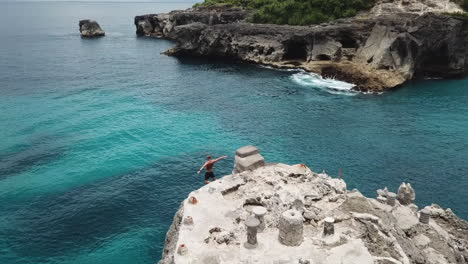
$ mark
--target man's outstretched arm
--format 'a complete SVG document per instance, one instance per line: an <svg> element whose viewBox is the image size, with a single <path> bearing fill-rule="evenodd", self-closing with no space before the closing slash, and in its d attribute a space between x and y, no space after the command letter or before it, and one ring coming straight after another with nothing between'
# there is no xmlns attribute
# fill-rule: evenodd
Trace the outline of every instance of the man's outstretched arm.
<svg viewBox="0 0 468 264"><path fill-rule="evenodd" d="M213 162L217 162L223 159L225 159L229 156L224 156L220 157L214 160Z"/></svg>
<svg viewBox="0 0 468 264"><path fill-rule="evenodd" d="M201 174L199 173L206 167L207 163L208 162L205 162L202 167L198 170L197 174Z"/></svg>

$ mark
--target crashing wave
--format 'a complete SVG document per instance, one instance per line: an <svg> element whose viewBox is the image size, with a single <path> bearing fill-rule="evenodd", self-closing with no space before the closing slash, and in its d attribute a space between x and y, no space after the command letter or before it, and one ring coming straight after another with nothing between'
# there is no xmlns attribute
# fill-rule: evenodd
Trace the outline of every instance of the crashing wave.
<svg viewBox="0 0 468 264"><path fill-rule="evenodd" d="M322 89L330 93L334 94L351 95L355 95L359 93L352 89L355 85L353 84L337 80L330 78L324 78L318 74L312 73L303 72L299 72L292 75L291 78L294 82L302 86L318 88Z"/></svg>

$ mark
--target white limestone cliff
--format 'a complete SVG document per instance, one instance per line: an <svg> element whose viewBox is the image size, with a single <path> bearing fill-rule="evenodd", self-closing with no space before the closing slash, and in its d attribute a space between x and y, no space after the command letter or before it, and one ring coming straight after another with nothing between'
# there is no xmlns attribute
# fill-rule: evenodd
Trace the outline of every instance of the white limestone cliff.
<svg viewBox="0 0 468 264"><path fill-rule="evenodd" d="M316 264L379 263L383 264L398 263L468 263L468 223L458 217L449 209L445 210L435 205L424 208L424 214L420 212L415 204L402 205L398 200L394 199L395 206L388 205L386 200L380 200L365 197L357 190L348 191L344 181L327 175L314 173L305 165L267 164L258 168L258 161L254 167L232 175L228 175L193 192L183 202L166 237L166 244L160 264L177 264L254 263L277 264L281 263ZM237 153L258 153L249 148ZM419 220L428 215L429 223L425 224L425 220ZM389 191L380 193L387 195ZM251 217L258 217L257 221Z"/></svg>
<svg viewBox="0 0 468 264"><path fill-rule="evenodd" d="M439 13L444 13L463 12L463 10L459 4L463 1L449 0L379 0L369 13L373 15L393 14L404 13L413 13L422 14L430 12Z"/></svg>

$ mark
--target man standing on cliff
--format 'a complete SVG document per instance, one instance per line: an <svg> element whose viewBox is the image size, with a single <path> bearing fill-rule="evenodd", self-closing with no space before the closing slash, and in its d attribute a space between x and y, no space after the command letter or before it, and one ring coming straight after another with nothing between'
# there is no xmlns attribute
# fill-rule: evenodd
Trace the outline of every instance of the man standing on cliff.
<svg viewBox="0 0 468 264"><path fill-rule="evenodd" d="M205 184L206 184L210 183L209 179L213 179L215 182L216 178L213 171L214 164L219 161L223 159L227 158L227 156L220 157L216 159L212 160L212 158L209 154L209 156L207 156L207 160L197 173L198 175L204 169L206 169L205 176Z"/></svg>

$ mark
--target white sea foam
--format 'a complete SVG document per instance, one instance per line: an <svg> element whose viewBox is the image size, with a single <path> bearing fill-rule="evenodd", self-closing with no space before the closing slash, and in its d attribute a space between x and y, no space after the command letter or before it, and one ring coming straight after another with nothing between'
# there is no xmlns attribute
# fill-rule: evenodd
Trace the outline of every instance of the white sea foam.
<svg viewBox="0 0 468 264"><path fill-rule="evenodd" d="M353 84L337 80L330 78L324 78L318 74L305 72L306 71L301 71L296 73L291 76L291 79L298 84L302 85L302 86L318 88L322 89L330 93L336 94L349 95L355 95L359 93L351 89L356 85Z"/></svg>
<svg viewBox="0 0 468 264"><path fill-rule="evenodd" d="M267 65L260 64L259 67L273 70L282 71L291 72L295 72L302 71L301 69L285 68L280 68L274 67Z"/></svg>

